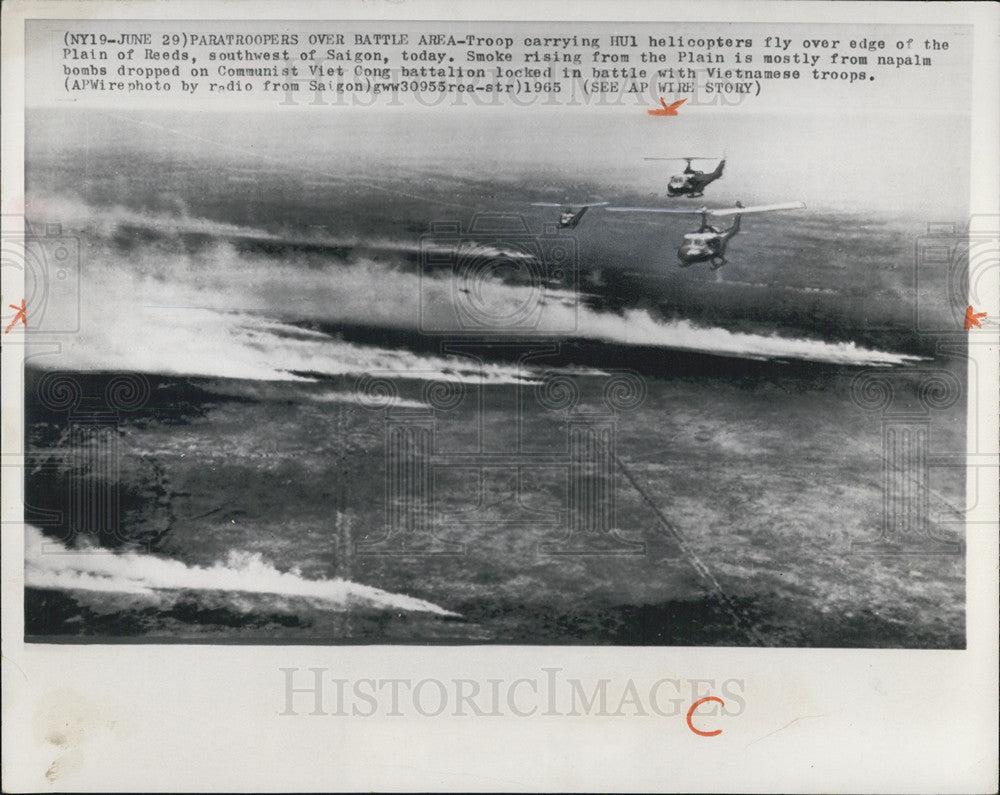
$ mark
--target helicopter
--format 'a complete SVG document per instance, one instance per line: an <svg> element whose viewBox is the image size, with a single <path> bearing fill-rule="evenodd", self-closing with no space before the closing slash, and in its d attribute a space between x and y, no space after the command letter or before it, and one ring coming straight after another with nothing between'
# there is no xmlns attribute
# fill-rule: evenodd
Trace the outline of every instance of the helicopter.
<svg viewBox="0 0 1000 795"><path fill-rule="evenodd" d="M720 159L716 168L708 173L693 169L690 164L694 160L712 160L717 158L693 157L647 157L643 159L648 161L661 160L684 160L687 165L681 174L672 176L667 185L667 195L671 197L686 196L692 198L702 196L705 187L722 176L725 165L725 158Z"/></svg>
<svg viewBox="0 0 1000 795"><path fill-rule="evenodd" d="M579 224L587 210L591 207L606 206L609 202L604 202L577 204L571 204L567 205L548 202L535 202L530 206L545 207L562 207L563 209L558 222L558 229L573 229Z"/></svg>
<svg viewBox="0 0 1000 795"><path fill-rule="evenodd" d="M684 234L684 241L676 253L681 267L688 267L699 262L711 262L711 270L717 270L727 263L725 253L728 243L741 229L741 217L746 214L783 210L804 209L805 205L801 202L795 202L744 207L739 201L733 208L710 209L704 207L696 209L637 207L609 207L608 212L642 212L680 214L701 214L701 225L698 231ZM715 218L735 216L733 223L728 229L721 229L708 223L708 216Z"/></svg>

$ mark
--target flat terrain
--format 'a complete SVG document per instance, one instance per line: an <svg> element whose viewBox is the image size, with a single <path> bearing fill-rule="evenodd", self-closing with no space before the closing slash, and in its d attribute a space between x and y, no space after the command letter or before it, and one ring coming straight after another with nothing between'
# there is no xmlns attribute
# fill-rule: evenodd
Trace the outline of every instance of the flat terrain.
<svg viewBox="0 0 1000 795"><path fill-rule="evenodd" d="M898 554L872 554L851 544L877 538L881 531L883 464L880 419L848 399L852 370L830 378L733 361L740 378L681 377L649 380L643 405L616 414L615 467L611 479L592 468L586 478L601 479L614 495L614 527L625 542L642 542L639 551L602 533L587 544L618 546L617 553L557 554L568 531L568 466L560 462L519 467L489 467L459 458L481 431L485 445L509 454L511 430L520 417L524 455L567 460L567 420L606 413L599 376L577 377L579 400L572 413L543 408L530 386L493 386L483 389L491 410L480 427L475 388L450 412L435 412L434 497L427 533L406 525L401 532L425 554L409 557L369 547L386 532L386 423L407 409L372 410L339 399L352 393L353 381L301 385L189 380L155 380L153 394L166 403L138 411L122 428L124 526L134 545L193 567L211 567L236 549L310 580L341 578L424 599L460 616L436 618L405 611L336 608L286 595L167 588L150 595L28 590L29 634L249 640L558 643L908 647L961 647L964 643L964 559L958 554L939 554L922 532L896 535ZM962 480L947 470L933 472L930 531L952 540ZM67 465L56 465L47 479L34 480L37 506L64 487ZM960 443L958 416L934 420L935 440L943 452ZM46 423L38 422L38 451L65 462L66 449L43 440ZM421 383L400 381L400 398L419 405Z"/></svg>
<svg viewBox="0 0 1000 795"><path fill-rule="evenodd" d="M29 532L26 630L33 639L222 641L733 645L954 648L964 646L965 566L957 538L965 496L965 471L922 456L963 455L967 392L962 326L968 280L953 233L928 237L928 222L966 220L968 117L942 114L869 119L879 140L902 135L950 180L920 162L885 164L912 192L882 178L850 193L872 151L823 162L811 137L785 151L773 143L789 126L780 116L677 117L671 148L728 152L727 170L702 201L665 198L668 164L651 172L641 156L661 152L641 113L632 121L609 114L573 127L561 113L469 117L458 142L448 114L109 114L52 109L29 112L26 165L27 219L81 252L61 293L51 295L42 320L60 332L58 350L29 344L26 378ZM550 235L558 210L531 201L729 207L738 199L748 204L803 200L807 210L747 217L722 270L677 267L675 250L698 216L615 214L596 207L572 233ZM440 328L434 324L480 286L504 310L539 292L547 324L528 328ZM138 378L143 407L119 411L104 443L86 438L86 417L116 377ZM857 140L854 116L794 121L842 152ZM399 398L390 411L358 404L356 384L369 376ZM52 408L50 377L61 373L82 394L74 413ZM475 255L433 263L427 251L441 250L440 222ZM858 376L890 379L893 400L881 407L879 387L851 391ZM476 217L519 222L521 232L473 230ZM628 381L613 417L605 400L609 377ZM110 494L118 517L77 515ZM477 285L457 280L475 264L492 276ZM456 352L455 341L472 337L478 361ZM602 421L614 434L591 436Z"/></svg>

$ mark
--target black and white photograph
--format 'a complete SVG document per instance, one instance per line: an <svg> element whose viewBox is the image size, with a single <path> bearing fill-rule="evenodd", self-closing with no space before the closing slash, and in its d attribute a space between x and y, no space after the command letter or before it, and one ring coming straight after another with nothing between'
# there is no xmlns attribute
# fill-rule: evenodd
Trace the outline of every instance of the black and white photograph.
<svg viewBox="0 0 1000 795"><path fill-rule="evenodd" d="M24 358L20 377L20 518L4 515L4 533L24 536L18 585L24 649L111 649L123 662L136 646L231 648L252 656L259 647L378 647L386 659L409 648L508 650L838 650L961 654L970 648L974 587L970 549L995 538L995 376L999 217L975 197L997 174L977 166L976 26L969 21L804 20L628 21L482 20L381 18L356 11L351 19L38 18L24 20L23 190L5 188L3 344ZM688 697L676 718L691 741L714 736L754 690L736 674ZM272 714L309 715L311 673L286 666L273 675ZM611 701L659 712L656 688ZM72 787L70 766L45 777ZM477 683L470 704L490 702Z"/></svg>
<svg viewBox="0 0 1000 795"><path fill-rule="evenodd" d="M967 360L961 333L942 351L938 336L964 321L970 146L969 104L897 109L837 106L805 117L755 110L744 95L702 93L661 117L622 93L584 113L552 90L552 103L448 106L428 90L374 95L370 106L299 83L286 84L278 102L250 110L111 110L68 102L27 108L25 212L28 226L73 251L73 291L53 292L41 321L79 328L55 351L26 349L26 634L43 638L239 641L677 645L963 648L964 640L963 511ZM534 55L564 58L535 72L638 74L635 67L572 66L597 54L611 63L695 55L649 35L578 35L575 47L526 25L467 41L457 26L433 25L442 59ZM382 49L345 44L328 52L390 66L346 70L326 56L327 71L379 73L387 84L398 75ZM276 47L212 49L222 75L277 72L231 59ZM81 46L69 81L103 80ZM970 62L945 50L936 74L961 79ZM711 55L713 40L691 25L675 36ZM413 33L401 58L439 57ZM485 84L499 67L447 67ZM778 53L759 27L743 26L746 41ZM593 80L627 90L632 77ZM935 236L927 225L950 220L954 226ZM956 51L963 31L946 31Z"/></svg>

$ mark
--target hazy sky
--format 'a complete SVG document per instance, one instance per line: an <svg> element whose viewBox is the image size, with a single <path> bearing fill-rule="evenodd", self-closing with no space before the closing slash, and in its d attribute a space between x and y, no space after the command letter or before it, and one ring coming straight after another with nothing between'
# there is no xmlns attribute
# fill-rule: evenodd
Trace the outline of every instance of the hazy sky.
<svg viewBox="0 0 1000 795"><path fill-rule="evenodd" d="M715 155L728 157L724 178L710 187L704 202L711 205L801 200L811 207L890 211L902 210L946 217L966 212L969 190L969 117L932 112L900 114L890 112L684 116L670 119L669 127L643 115L593 115L577 121L554 109L524 109L510 113L497 108L470 115L456 124L454 114L412 114L408 108L375 109L365 114L253 112L249 113L161 112L128 113L65 108L28 114L29 153L87 146L94 155L106 145L173 150L181 160L190 152L242 160L247 169L287 170L290 178L300 175L404 178L411 173L418 192L420 176L437 174L505 182L524 178L553 193L566 188L555 200L595 201L623 192L662 196L670 174L683 169L683 163L643 161L646 156ZM578 184L586 184L598 195L578 195Z"/></svg>

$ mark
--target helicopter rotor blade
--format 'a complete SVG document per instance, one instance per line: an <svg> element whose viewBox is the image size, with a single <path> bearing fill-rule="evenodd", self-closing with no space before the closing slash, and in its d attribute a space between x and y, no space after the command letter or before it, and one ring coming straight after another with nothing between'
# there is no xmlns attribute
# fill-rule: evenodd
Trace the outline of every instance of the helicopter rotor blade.
<svg viewBox="0 0 1000 795"><path fill-rule="evenodd" d="M548 202L534 202L529 206L560 207L577 207L575 208L591 207L606 206L610 202L598 202L590 203L568 202L558 203Z"/></svg>
<svg viewBox="0 0 1000 795"><path fill-rule="evenodd" d="M682 161L703 160L718 160L718 157L707 157L693 156L691 157L644 157L643 160L650 161Z"/></svg>
<svg viewBox="0 0 1000 795"><path fill-rule="evenodd" d="M703 209L693 208L674 208L652 207L608 207L607 212L638 212L655 213L678 214L699 214L705 211Z"/></svg>
<svg viewBox="0 0 1000 795"><path fill-rule="evenodd" d="M723 217L737 215L776 211L785 210L804 209L805 205L801 202L791 202L787 203L783 203L745 207L738 207L707 210L708 214L717 217Z"/></svg>

